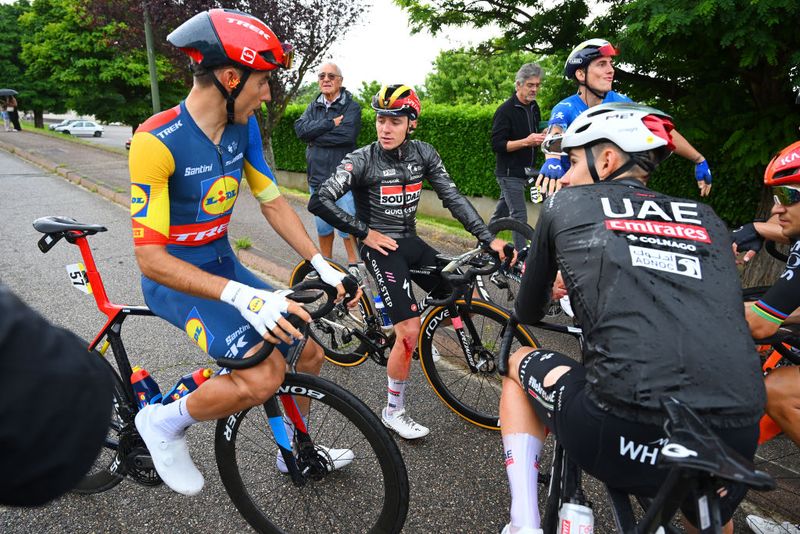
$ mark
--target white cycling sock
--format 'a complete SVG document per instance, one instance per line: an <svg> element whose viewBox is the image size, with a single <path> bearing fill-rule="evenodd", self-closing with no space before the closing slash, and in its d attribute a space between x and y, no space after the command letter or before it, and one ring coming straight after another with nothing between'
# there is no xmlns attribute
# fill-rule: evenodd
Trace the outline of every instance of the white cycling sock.
<svg viewBox="0 0 800 534"><path fill-rule="evenodd" d="M543 443L531 434L517 433L503 436L504 456L512 500L511 507L511 527L536 529L540 528L540 518L538 506L538 494L537 489L538 479L539 457Z"/></svg>
<svg viewBox="0 0 800 534"><path fill-rule="evenodd" d="M166 434L169 439L179 438L188 427L197 422L189 413L186 404L187 396L169 404L160 406L153 415L153 423Z"/></svg>
<svg viewBox="0 0 800 534"><path fill-rule="evenodd" d="M406 384L408 382L401 380L396 380L388 376L388 386L387 415L391 416L391 415L404 409L404 400Z"/></svg>

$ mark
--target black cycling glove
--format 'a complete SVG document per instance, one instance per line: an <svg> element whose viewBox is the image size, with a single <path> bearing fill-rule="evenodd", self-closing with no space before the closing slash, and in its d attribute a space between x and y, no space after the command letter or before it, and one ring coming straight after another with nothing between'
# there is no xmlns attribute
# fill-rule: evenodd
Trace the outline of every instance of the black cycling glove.
<svg viewBox="0 0 800 534"><path fill-rule="evenodd" d="M730 232L734 242L737 246L739 252L753 251L756 252L760 251L763 246L765 239L759 234L755 228L754 223L748 223Z"/></svg>

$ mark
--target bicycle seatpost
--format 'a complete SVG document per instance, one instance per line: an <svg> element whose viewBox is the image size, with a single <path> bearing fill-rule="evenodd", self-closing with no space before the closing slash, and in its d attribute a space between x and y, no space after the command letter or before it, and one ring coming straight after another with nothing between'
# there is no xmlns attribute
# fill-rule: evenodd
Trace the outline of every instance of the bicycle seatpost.
<svg viewBox="0 0 800 534"><path fill-rule="evenodd" d="M513 315L512 315L506 325L499 351L497 365L498 373L502 376L508 376L508 360L510 356L511 345L514 338L514 333L519 323L518 322Z"/></svg>

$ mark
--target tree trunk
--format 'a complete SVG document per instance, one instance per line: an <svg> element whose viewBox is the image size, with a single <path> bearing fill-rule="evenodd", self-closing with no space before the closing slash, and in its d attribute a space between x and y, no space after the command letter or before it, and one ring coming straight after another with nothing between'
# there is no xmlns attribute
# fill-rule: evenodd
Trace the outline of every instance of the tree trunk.
<svg viewBox="0 0 800 534"><path fill-rule="evenodd" d="M42 109L34 109L34 126L37 128L44 128L43 111Z"/></svg>
<svg viewBox="0 0 800 534"><path fill-rule="evenodd" d="M271 136L265 136L263 140L263 150L264 156L269 167L274 173L276 168L274 154L272 144Z"/></svg>
<svg viewBox="0 0 800 534"><path fill-rule="evenodd" d="M756 257L743 267L741 271L742 287L768 286L772 284L783 271L785 264L772 257L769 253L762 249L756 256ZM762 197L757 210L757 216L765 219L769 217L772 206L774 202L772 195L768 188L763 188ZM777 244L778 250L785 253L789 246Z"/></svg>

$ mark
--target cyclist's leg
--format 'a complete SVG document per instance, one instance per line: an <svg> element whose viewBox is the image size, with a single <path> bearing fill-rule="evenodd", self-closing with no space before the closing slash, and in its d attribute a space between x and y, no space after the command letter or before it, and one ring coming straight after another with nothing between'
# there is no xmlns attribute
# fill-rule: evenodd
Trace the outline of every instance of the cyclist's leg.
<svg viewBox="0 0 800 534"><path fill-rule="evenodd" d="M765 382L767 393L767 401L766 412L796 444L800 447L800 367L791 365L774 369L767 375Z"/></svg>
<svg viewBox="0 0 800 534"><path fill-rule="evenodd" d="M419 313L412 289L407 255L413 247L410 239L398 239L398 248L386 257L366 246L362 247L361 253L365 263L375 280L386 310L394 325L396 337L395 342L391 349L387 366L387 405L382 414L384 423L408 440L428 435L428 429L412 421L405 413L405 398L406 382L409 374L411 359L418 335L420 324Z"/></svg>
<svg viewBox="0 0 800 534"><path fill-rule="evenodd" d="M540 528L537 492L539 456L545 436L545 426L552 427L556 403L568 385L583 382L583 370L579 364L566 356L545 350L522 348L515 352L509 360L509 375L504 377L500 403L500 417L506 467L512 497L510 530L526 528L531 529ZM561 380L568 373L571 381Z"/></svg>

